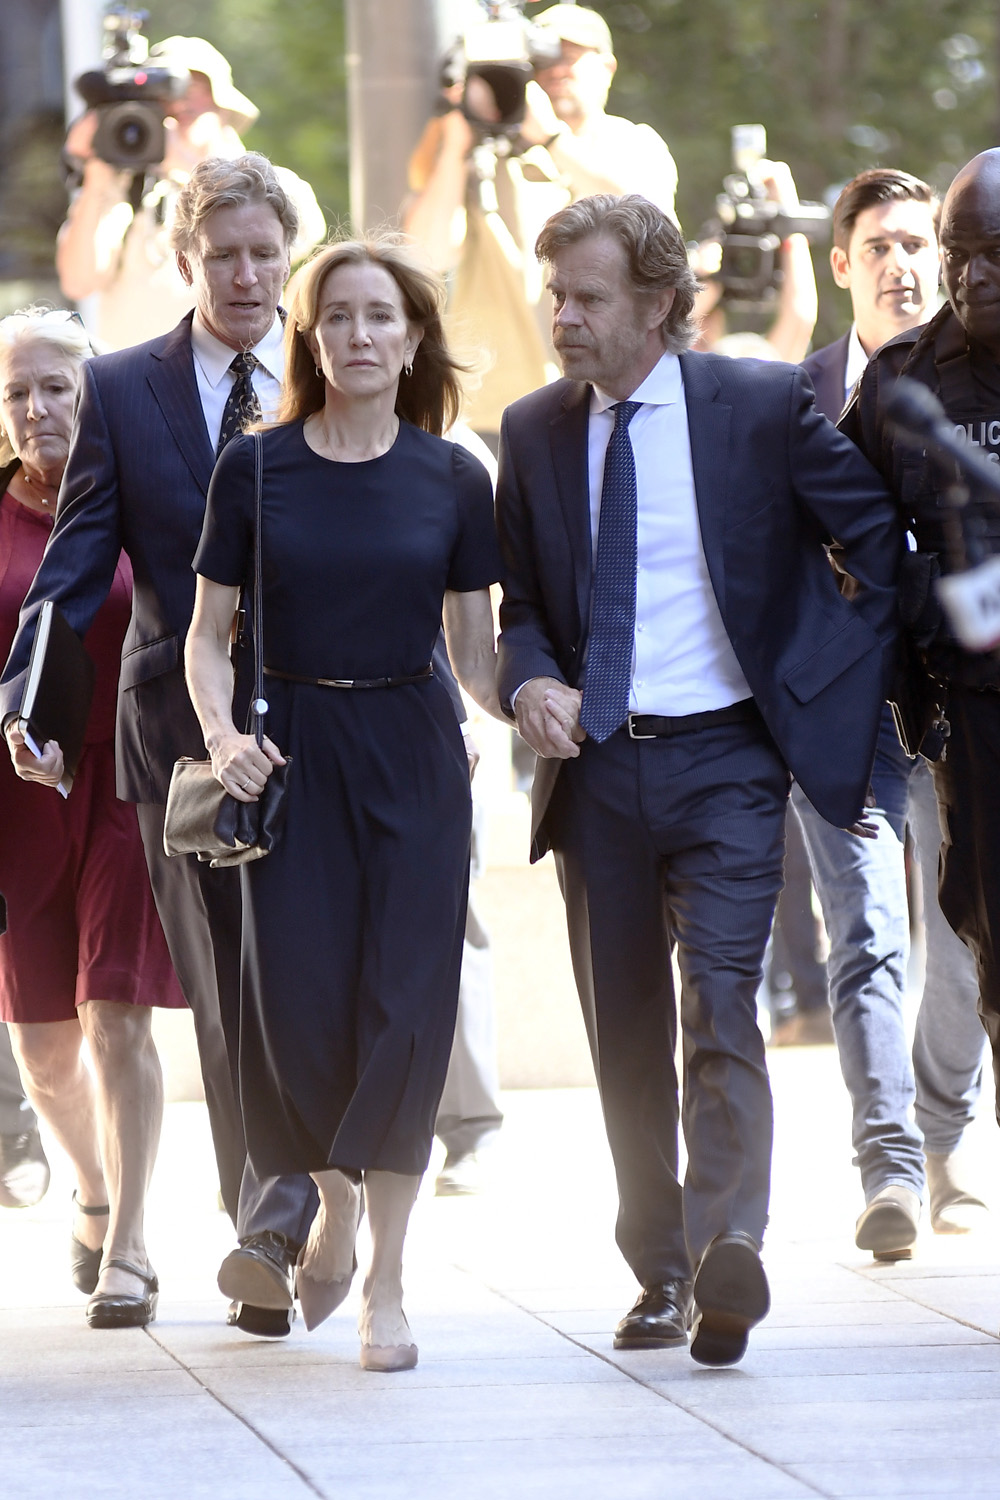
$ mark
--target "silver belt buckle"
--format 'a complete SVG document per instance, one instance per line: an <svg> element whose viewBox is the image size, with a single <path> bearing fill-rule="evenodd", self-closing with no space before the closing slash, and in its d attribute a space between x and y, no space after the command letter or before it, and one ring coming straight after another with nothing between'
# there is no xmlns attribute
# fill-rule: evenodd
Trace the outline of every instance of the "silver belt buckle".
<svg viewBox="0 0 1000 1500"><path fill-rule="evenodd" d="M641 716L630 712L627 719L628 734L631 740L638 741L652 740L658 736L647 734L637 734L634 729L634 721Z"/></svg>

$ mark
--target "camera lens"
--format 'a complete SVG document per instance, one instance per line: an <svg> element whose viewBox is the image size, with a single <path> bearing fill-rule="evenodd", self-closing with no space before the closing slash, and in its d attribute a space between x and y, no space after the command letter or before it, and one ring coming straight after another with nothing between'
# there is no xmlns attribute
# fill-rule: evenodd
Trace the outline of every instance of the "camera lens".
<svg viewBox="0 0 1000 1500"><path fill-rule="evenodd" d="M99 111L100 119L93 146L96 155L109 164L137 170L162 161L166 147L162 106L138 100L127 100L102 107Z"/></svg>
<svg viewBox="0 0 1000 1500"><path fill-rule="evenodd" d="M129 155L136 155L141 153L149 138L149 132L144 122L133 119L125 121L121 124L117 133L117 144L119 149Z"/></svg>

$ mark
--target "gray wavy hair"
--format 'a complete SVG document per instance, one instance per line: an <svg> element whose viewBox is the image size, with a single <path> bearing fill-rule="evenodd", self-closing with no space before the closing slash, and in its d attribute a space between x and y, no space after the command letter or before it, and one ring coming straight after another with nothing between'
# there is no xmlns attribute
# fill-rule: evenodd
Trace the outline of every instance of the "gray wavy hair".
<svg viewBox="0 0 1000 1500"><path fill-rule="evenodd" d="M636 294L655 294L671 288L676 293L661 330L666 350L677 354L691 347L696 331L692 315L698 283L689 263L687 250L678 226L662 210L639 194L597 194L582 198L553 214L543 227L534 247L540 262L550 263L558 250L593 235L607 235L617 240L624 250L630 283Z"/></svg>
<svg viewBox="0 0 1000 1500"><path fill-rule="evenodd" d="M170 232L171 249L187 254L193 249L203 224L216 210L224 208L241 208L262 202L272 208L281 223L286 247L290 249L298 234L299 226L298 211L271 162L259 153L250 152L233 159L211 158L198 164L178 196Z"/></svg>

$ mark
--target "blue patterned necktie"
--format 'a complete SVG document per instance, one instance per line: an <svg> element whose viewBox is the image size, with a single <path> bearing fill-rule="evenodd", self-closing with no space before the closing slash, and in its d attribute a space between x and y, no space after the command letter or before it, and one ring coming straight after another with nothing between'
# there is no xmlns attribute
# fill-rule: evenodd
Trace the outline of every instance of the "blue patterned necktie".
<svg viewBox="0 0 1000 1500"><path fill-rule="evenodd" d="M239 352L228 367L235 377L225 405L216 453L217 458L231 438L243 432L248 425L259 420L261 416L260 404L251 379L253 370L257 368L258 360L251 352Z"/></svg>
<svg viewBox="0 0 1000 1500"><path fill-rule="evenodd" d="M629 711L635 620L637 554L637 491L634 455L628 429L630 421L643 403L625 400L615 406L615 426L605 456L585 679L580 720L589 737L601 743L623 724Z"/></svg>

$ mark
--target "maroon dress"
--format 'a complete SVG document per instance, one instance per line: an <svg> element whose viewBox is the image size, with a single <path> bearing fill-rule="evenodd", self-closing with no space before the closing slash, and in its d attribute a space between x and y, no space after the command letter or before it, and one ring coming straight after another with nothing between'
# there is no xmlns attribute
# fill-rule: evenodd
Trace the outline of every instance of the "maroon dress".
<svg viewBox="0 0 1000 1500"><path fill-rule="evenodd" d="M84 642L97 666L95 693L82 759L68 800L52 788L19 780L4 747L0 759L0 886L8 905L8 931L0 939L0 1020L27 1023L73 1020L78 1003L96 999L139 1005L184 1006L153 902L134 806L116 799L114 755L115 714L121 647L131 612L132 570L123 553L108 597ZM53 520L22 505L8 492L0 496L0 662L8 656L22 603L42 556Z"/></svg>

